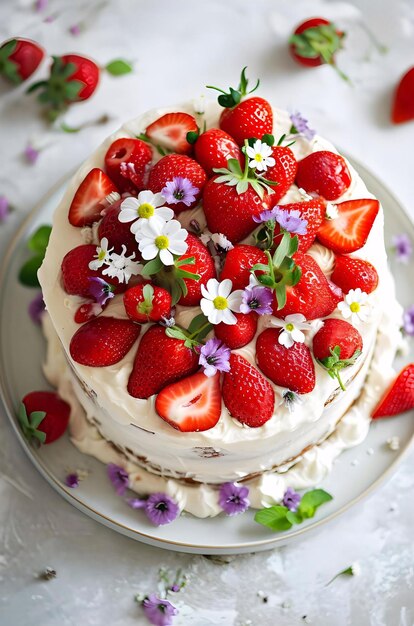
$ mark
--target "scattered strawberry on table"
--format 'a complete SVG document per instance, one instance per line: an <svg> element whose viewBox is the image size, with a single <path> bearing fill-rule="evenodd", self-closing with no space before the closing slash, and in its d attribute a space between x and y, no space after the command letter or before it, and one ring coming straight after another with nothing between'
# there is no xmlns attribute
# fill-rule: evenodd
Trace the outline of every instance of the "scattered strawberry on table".
<svg viewBox="0 0 414 626"><path fill-rule="evenodd" d="M414 67L411 67L402 77L396 88L393 101L391 116L391 121L395 124L405 123L414 119Z"/></svg>
<svg viewBox="0 0 414 626"><path fill-rule="evenodd" d="M34 440L41 443L48 444L52 443L61 437L66 430L69 422L70 412L70 406L55 393L47 391L35 391L27 394L23 399L18 412L18 418L24 435L30 442Z"/></svg>
<svg viewBox="0 0 414 626"><path fill-rule="evenodd" d="M21 38L14 38L2 44L0 48L0 75L15 84L19 84L32 76L37 69L44 58L45 53L42 47L34 41Z"/></svg>

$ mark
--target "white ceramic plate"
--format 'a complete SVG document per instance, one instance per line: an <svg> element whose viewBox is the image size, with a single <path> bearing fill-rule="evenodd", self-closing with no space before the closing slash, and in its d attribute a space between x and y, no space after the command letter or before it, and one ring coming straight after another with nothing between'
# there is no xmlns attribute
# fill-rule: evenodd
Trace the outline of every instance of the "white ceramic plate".
<svg viewBox="0 0 414 626"><path fill-rule="evenodd" d="M53 190L29 216L17 233L4 260L0 278L0 392L7 414L24 450L35 466L55 489L72 504L91 517L115 530L145 543L179 551L206 554L226 554L259 551L285 544L318 529L373 491L395 468L404 455L414 436L414 421L411 414L373 423L368 437L363 444L342 454L330 476L321 485L334 496L333 501L323 506L314 519L283 533L273 533L253 521L254 510L233 518L221 516L212 519L200 520L189 515L183 516L170 525L158 528L153 526L140 511L133 511L115 493L107 478L105 466L92 458L81 454L70 442L67 435L52 445L35 449L28 445L20 431L14 412L20 400L28 391L46 388L41 366L45 351L45 343L40 330L29 320L27 306L36 291L21 286L17 279L19 268L28 255L25 244L31 232L41 224L50 223L53 212L63 194L67 179ZM386 241L388 245L393 234L407 232L414 240L414 227L398 201L380 181L360 164L354 163L369 189L377 196L384 206L386 222ZM399 300L405 306L412 304L412 280L409 267L392 262ZM68 489L63 482L69 469L86 468L91 472L76 490ZM395 434L400 438L400 451L392 452L386 444L387 439ZM413 358L412 354L404 357L404 363Z"/></svg>

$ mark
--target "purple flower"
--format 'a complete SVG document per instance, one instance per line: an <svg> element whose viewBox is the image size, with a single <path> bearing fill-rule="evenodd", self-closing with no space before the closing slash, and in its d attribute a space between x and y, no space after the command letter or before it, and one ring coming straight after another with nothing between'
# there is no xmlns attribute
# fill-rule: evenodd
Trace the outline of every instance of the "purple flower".
<svg viewBox="0 0 414 626"><path fill-rule="evenodd" d="M127 498L127 503L131 508L136 509L141 509L145 508L146 504L146 500L145 499L135 498L129 498L128 500Z"/></svg>
<svg viewBox="0 0 414 626"><path fill-rule="evenodd" d="M413 305L407 309L404 313L403 320L403 326L405 333L411 336L414 336L414 305Z"/></svg>
<svg viewBox="0 0 414 626"><path fill-rule="evenodd" d="M39 150L35 149L31 143L29 142L26 147L24 151L24 156L26 161L30 164L35 164L38 158L40 153Z"/></svg>
<svg viewBox="0 0 414 626"><path fill-rule="evenodd" d="M269 221L276 220L277 214L278 216L279 207L276 206L276 207L270 210L266 210L261 212L258 216L253 216L253 220L257 223L264 223Z"/></svg>
<svg viewBox="0 0 414 626"><path fill-rule="evenodd" d="M282 503L286 507L291 511L295 512L297 509L301 500L301 496L290 487L288 487L285 492Z"/></svg>
<svg viewBox="0 0 414 626"><path fill-rule="evenodd" d="M300 211L298 210L287 211L279 207L274 207L274 209L278 208L276 219L282 229L292 234L305 235L307 231L307 227L308 221L300 217Z"/></svg>
<svg viewBox="0 0 414 626"><path fill-rule="evenodd" d="M35 5L35 10L38 12L42 12L46 10L48 6L48 0L36 0Z"/></svg>
<svg viewBox="0 0 414 626"><path fill-rule="evenodd" d="M404 233L395 235L392 239L393 248L395 252L397 261L407 264L411 258L412 252L412 243L408 235Z"/></svg>
<svg viewBox="0 0 414 626"><path fill-rule="evenodd" d="M293 127L293 131L295 131L300 134L308 140L312 140L316 133L315 131L308 126L308 120L303 117L299 112L295 112L290 115L290 119Z"/></svg>
<svg viewBox="0 0 414 626"><path fill-rule="evenodd" d="M114 287L101 278L99 277L89 277L89 292L94 299L98 303L102 306L110 299L114 297Z"/></svg>
<svg viewBox="0 0 414 626"><path fill-rule="evenodd" d="M201 347L199 360L199 364L204 368L204 374L208 377L214 376L218 371L222 372L226 372L230 371L230 366L229 362L230 356L230 349L217 338L212 338L207 341L205 345Z"/></svg>
<svg viewBox="0 0 414 626"><path fill-rule="evenodd" d="M248 498L249 490L246 486L239 486L233 483L225 483L220 486L219 497L219 505L227 515L232 516L245 512L251 503Z"/></svg>
<svg viewBox="0 0 414 626"><path fill-rule="evenodd" d="M0 222L2 222L6 221L6 220L9 215L11 208L9 203L6 197L2 195L0 195Z"/></svg>
<svg viewBox="0 0 414 626"><path fill-rule="evenodd" d="M65 483L68 487L73 488L77 488L79 485L79 478L77 474L78 473L71 473L67 475L65 479Z"/></svg>
<svg viewBox="0 0 414 626"><path fill-rule="evenodd" d="M180 177L174 177L172 181L168 181L161 192L167 203L172 204L182 203L189 207L196 199L196 195L199 191L198 187L193 186L191 182L188 178Z"/></svg>
<svg viewBox="0 0 414 626"><path fill-rule="evenodd" d="M155 626L171 626L173 623L173 617L178 614L178 611L168 600L159 598L155 594L151 594L143 600L142 605L143 610L149 622Z"/></svg>
<svg viewBox="0 0 414 626"><path fill-rule="evenodd" d="M123 496L129 486L129 476L125 469L115 464L111 463L107 466L108 476L116 491L118 495Z"/></svg>
<svg viewBox="0 0 414 626"><path fill-rule="evenodd" d="M36 324L40 324L42 315L45 310L45 304L43 298L42 292L40 290L30 303L29 302L28 311L29 315L32 321Z"/></svg>
<svg viewBox="0 0 414 626"><path fill-rule="evenodd" d="M170 588L170 592L171 591L175 593L178 593L180 591L181 587L177 584L173 584Z"/></svg>
<svg viewBox="0 0 414 626"><path fill-rule="evenodd" d="M70 26L69 31L72 35L77 36L79 36L81 32L81 29L79 25L77 24L72 24L74 25Z"/></svg>
<svg viewBox="0 0 414 626"><path fill-rule="evenodd" d="M146 501L145 506L145 513L152 523L158 526L168 524L175 520L179 514L180 510L176 502L170 498L166 493L152 493Z"/></svg>
<svg viewBox="0 0 414 626"><path fill-rule="evenodd" d="M246 314L247 314L253 311L260 315L272 314L273 291L265 286L247 286L243 292L242 297L242 302L240 306L240 312Z"/></svg>

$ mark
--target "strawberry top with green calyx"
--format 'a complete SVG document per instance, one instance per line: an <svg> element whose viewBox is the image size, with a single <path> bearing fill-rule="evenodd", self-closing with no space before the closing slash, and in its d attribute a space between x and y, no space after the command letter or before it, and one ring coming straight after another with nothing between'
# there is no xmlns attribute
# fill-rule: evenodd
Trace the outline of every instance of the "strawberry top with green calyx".
<svg viewBox="0 0 414 626"><path fill-rule="evenodd" d="M18 419L24 435L28 441L37 440L38 443L45 443L46 439L46 433L37 429L46 416L46 411L33 411L28 415L23 401L20 405L18 413Z"/></svg>
<svg viewBox="0 0 414 626"><path fill-rule="evenodd" d="M200 346L204 344L204 340L205 338L213 328L213 325L210 323L205 315L202 313L194 317L187 330L177 325L175 325L166 328L166 332L167 336L184 341L185 347L195 350Z"/></svg>
<svg viewBox="0 0 414 626"><path fill-rule="evenodd" d="M327 371L330 377L334 379L336 378L342 390L346 392L346 388L343 383L340 376L340 371L349 366L354 365L357 359L361 355L361 350L357 349L351 357L347 359L341 359L341 349L339 345L337 345L332 349L330 349L331 356L321 359L316 359Z"/></svg>
<svg viewBox="0 0 414 626"><path fill-rule="evenodd" d="M246 76L247 65L242 70L239 84L236 90L230 87L228 93L220 88L214 86L208 85L206 87L220 92L221 94L218 98L218 103L225 108L231 108L240 103L243 97L252 93L257 90L260 84L260 79L258 79L252 90L247 90L249 81Z"/></svg>
<svg viewBox="0 0 414 626"><path fill-rule="evenodd" d="M194 265L196 261L195 257L183 258L175 256L173 265L168 266L164 266L159 256L146 263L142 270L141 275L145 278L151 277L154 282L168 291L171 295L172 300L171 305L175 306L182 296L184 297L188 294L188 289L184 279L199 281L201 277L199 274L193 273L182 269L182 266Z"/></svg>

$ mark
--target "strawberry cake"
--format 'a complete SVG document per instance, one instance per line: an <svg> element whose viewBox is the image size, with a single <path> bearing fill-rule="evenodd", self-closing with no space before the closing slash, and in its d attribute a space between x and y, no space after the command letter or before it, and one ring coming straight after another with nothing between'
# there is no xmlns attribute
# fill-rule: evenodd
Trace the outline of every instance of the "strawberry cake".
<svg viewBox="0 0 414 626"><path fill-rule="evenodd" d="M280 500L287 487L302 488L321 482L342 450L361 443L368 433L372 411L394 374L392 363L400 341L401 309L397 303L383 243L383 210L350 163L327 141L313 132L302 115L273 108L266 100L250 93L244 71L238 90L221 91L217 101L199 101L145 113L108 138L77 171L55 213L49 245L39 275L47 310L43 325L48 344L45 375L71 407L70 439L82 452L123 467L129 476L129 486L142 496L165 491L183 509L199 517L216 516L221 510L218 496L220 485L234 483L248 487L250 504L257 508Z"/></svg>

